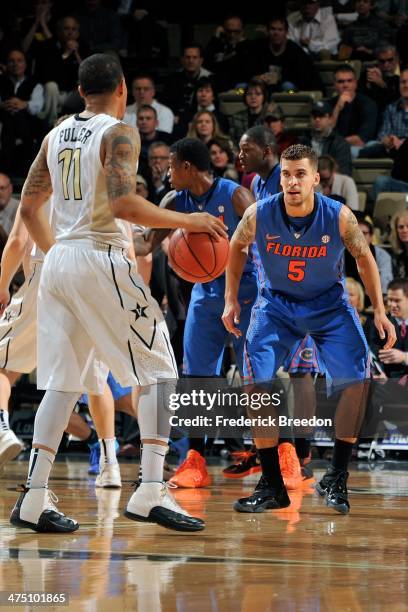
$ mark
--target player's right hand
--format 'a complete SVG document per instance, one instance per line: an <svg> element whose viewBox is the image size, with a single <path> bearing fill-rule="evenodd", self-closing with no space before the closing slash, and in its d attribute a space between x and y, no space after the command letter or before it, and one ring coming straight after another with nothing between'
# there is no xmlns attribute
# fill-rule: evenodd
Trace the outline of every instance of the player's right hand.
<svg viewBox="0 0 408 612"><path fill-rule="evenodd" d="M222 318L223 323L228 332L233 334L237 338L241 337L242 333L240 329L236 327L240 322L240 316L241 308L239 303L236 299L235 301L230 300L226 301Z"/></svg>
<svg viewBox="0 0 408 612"><path fill-rule="evenodd" d="M228 238L227 231L226 233L227 227L219 218L207 213L192 213L187 215L186 224L186 229L189 231L198 233L203 232L208 233L218 241L220 235L221 237Z"/></svg>
<svg viewBox="0 0 408 612"><path fill-rule="evenodd" d="M10 301L10 294L8 288L4 289L0 287L0 316L2 316L6 308Z"/></svg>

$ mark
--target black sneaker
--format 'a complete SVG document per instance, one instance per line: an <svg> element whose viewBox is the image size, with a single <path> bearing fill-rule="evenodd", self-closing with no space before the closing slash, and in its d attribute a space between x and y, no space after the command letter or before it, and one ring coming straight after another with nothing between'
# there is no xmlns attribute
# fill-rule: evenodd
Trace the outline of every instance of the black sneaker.
<svg viewBox="0 0 408 612"><path fill-rule="evenodd" d="M320 482L316 484L316 489L319 494L326 497L327 506L332 508L338 512L344 514L348 514L350 510L350 505L348 500L347 481L349 474L347 471L341 470L337 470L330 466Z"/></svg>
<svg viewBox="0 0 408 612"><path fill-rule="evenodd" d="M239 499L234 503L233 508L238 512L259 513L269 509L276 509L285 508L290 505L290 500L285 487L278 489L276 487L272 487L268 481L262 476L261 477L252 495L248 497Z"/></svg>
<svg viewBox="0 0 408 612"><path fill-rule="evenodd" d="M236 458L237 462L229 466L223 470L223 475L228 478L242 478L261 471L261 467L257 457L257 453L252 451L236 451L231 454Z"/></svg>
<svg viewBox="0 0 408 612"><path fill-rule="evenodd" d="M46 533L52 532L69 533L78 529L79 525L76 521L66 516L57 509L53 502L57 502L58 500L54 493L47 488L30 489L22 485L22 492L13 509L10 520L13 525L21 527L27 527L37 532ZM30 507L37 507L40 505L44 509L36 522L30 520L35 514L31 516Z"/></svg>

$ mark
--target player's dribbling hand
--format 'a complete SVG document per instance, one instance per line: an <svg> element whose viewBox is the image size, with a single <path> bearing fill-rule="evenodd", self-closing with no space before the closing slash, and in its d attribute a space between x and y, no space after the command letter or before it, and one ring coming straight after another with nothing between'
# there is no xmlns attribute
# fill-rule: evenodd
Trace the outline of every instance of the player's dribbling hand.
<svg viewBox="0 0 408 612"><path fill-rule="evenodd" d="M397 339L396 334L395 327L384 313L380 314L375 314L374 319L374 323L378 331L380 338L383 339L387 338L386 342L382 350L387 350L392 348L395 343Z"/></svg>
<svg viewBox="0 0 408 612"><path fill-rule="evenodd" d="M8 289L4 289L0 288L0 316L2 316L6 308L10 301L10 294Z"/></svg>
<svg viewBox="0 0 408 612"><path fill-rule="evenodd" d="M225 306L222 318L223 323L228 332L232 334L237 338L241 337L242 333L240 329L236 327L240 321L240 313L241 309L238 301L230 301L225 303Z"/></svg>
<svg viewBox="0 0 408 612"><path fill-rule="evenodd" d="M228 239L227 231L227 226L218 218L207 213L192 213L187 215L188 217L188 227L185 228L189 231L198 233L203 232L208 233L216 240L218 240L220 236Z"/></svg>

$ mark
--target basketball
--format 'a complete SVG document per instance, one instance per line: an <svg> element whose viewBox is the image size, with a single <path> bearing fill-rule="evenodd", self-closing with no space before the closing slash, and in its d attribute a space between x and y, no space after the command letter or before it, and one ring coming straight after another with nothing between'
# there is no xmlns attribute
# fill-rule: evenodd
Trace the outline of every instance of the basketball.
<svg viewBox="0 0 408 612"><path fill-rule="evenodd" d="M220 236L218 241L213 238L210 234L204 233L193 233L179 228L172 235L170 239L168 252L169 262L175 273L185 280L195 283L204 283L209 282L220 276L225 270L227 264L229 249L229 240Z"/></svg>

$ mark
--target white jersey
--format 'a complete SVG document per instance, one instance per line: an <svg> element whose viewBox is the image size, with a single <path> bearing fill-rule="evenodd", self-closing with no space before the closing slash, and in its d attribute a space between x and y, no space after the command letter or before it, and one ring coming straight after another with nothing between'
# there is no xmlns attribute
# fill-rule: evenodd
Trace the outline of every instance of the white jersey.
<svg viewBox="0 0 408 612"><path fill-rule="evenodd" d="M108 198L106 179L100 156L101 141L106 130L120 121L109 115L100 113L87 119L77 115L68 118L49 133L47 161L53 188L53 218L54 234L57 241L86 239L122 248L128 248L129 241L125 223L114 217Z"/></svg>

